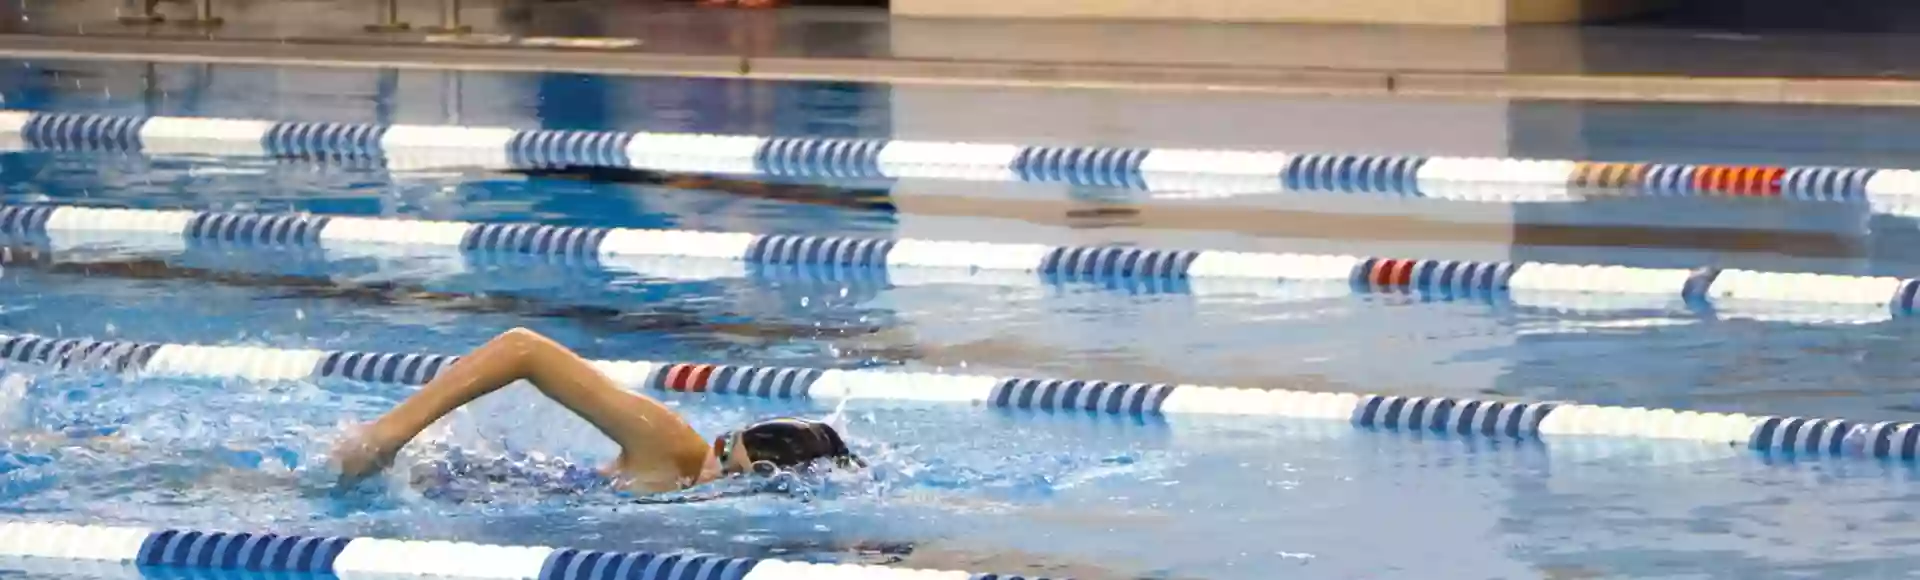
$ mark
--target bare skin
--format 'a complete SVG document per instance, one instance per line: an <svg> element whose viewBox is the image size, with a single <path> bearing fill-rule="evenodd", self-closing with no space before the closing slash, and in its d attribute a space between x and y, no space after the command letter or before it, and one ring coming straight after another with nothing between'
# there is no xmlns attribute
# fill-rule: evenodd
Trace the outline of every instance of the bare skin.
<svg viewBox="0 0 1920 580"><path fill-rule="evenodd" d="M338 445L331 456L346 484L371 476L391 465L398 451L432 424L459 407L517 381L526 380L546 396L590 423L622 448L617 459L602 471L634 493L656 493L680 490L748 469L752 460L741 449L732 454L732 465L720 466L714 444L710 446L678 414L655 399L623 389L618 384L569 349L533 331L517 328L503 333L467 355L400 404Z"/></svg>

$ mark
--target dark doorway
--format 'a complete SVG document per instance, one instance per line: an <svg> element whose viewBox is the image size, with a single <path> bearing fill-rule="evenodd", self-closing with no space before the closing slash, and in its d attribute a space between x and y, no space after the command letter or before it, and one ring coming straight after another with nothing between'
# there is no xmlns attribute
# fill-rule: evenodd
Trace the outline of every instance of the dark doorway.
<svg viewBox="0 0 1920 580"><path fill-rule="evenodd" d="M1920 2L1904 0L1678 0L1667 10L1645 16L1638 24L1667 25L1695 29L1748 31L1916 32L1920 32Z"/></svg>

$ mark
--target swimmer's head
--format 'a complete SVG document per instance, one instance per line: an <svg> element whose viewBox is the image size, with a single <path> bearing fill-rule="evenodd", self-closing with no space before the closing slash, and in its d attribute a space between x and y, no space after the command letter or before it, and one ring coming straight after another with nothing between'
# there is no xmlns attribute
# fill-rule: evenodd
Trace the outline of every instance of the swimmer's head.
<svg viewBox="0 0 1920 580"><path fill-rule="evenodd" d="M847 468L865 466L864 462L852 453L836 429L823 422L794 418L779 418L759 422L716 438L713 443L713 453L724 472L730 474L806 468L823 459L830 460L835 466Z"/></svg>

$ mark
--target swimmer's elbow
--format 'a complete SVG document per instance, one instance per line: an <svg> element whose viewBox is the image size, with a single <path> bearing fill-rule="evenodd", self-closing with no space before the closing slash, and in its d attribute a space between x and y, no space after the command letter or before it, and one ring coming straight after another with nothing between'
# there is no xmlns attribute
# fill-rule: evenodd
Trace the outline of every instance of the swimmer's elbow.
<svg viewBox="0 0 1920 580"><path fill-rule="evenodd" d="M499 334L494 340L505 341L512 343L525 344L553 343L551 339L540 333L531 329L523 327L514 327Z"/></svg>
<svg viewBox="0 0 1920 580"><path fill-rule="evenodd" d="M552 359L555 352L566 352L566 349L551 339L533 330L522 327L515 327L499 334L490 342L494 345L504 347L494 351L507 354L512 365L517 368L519 373L530 373L536 369L528 368L529 364L537 365L539 361Z"/></svg>

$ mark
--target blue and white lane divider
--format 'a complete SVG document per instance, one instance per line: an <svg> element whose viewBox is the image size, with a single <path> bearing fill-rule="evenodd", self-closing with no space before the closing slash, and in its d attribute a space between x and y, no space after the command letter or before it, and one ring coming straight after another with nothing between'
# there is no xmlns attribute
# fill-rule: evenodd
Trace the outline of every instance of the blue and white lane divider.
<svg viewBox="0 0 1920 580"><path fill-rule="evenodd" d="M597 369L632 390L707 393L768 399L816 399L968 404L985 408L1132 416L1196 415L1238 415L1345 421L1360 429L1447 434L1456 437L1544 441L1551 450L1556 439L1599 437L1696 442L1748 448L1755 453L1913 460L1920 456L1920 424L1905 422L1856 422L1838 419L1763 416L1547 402L1526 402L1078 380L1018 378L873 370L813 369L635 361L594 361ZM228 378L275 381L331 378L395 384L421 384L458 361L458 356L118 342L0 335L0 360L82 371L107 371L149 376Z"/></svg>
<svg viewBox="0 0 1920 580"><path fill-rule="evenodd" d="M112 567L244 571L248 572L330 574L346 580L403 576L428 576L512 580L808 580L830 579L922 580L1045 580L1037 577L840 564L818 564L770 559L737 558L695 553L606 552L538 546L506 546L458 542L310 536L175 529L153 530L140 528L34 522L0 522L0 557L94 563ZM107 571L101 566L86 570L96 574Z"/></svg>
<svg viewBox="0 0 1920 580"><path fill-rule="evenodd" d="M312 259L378 262L381 275L434 278L519 269L535 264L637 276L646 279L693 283L744 280L756 283L811 283L838 286L842 291L865 297L890 289L924 287L1062 288L1102 286L1119 294L1186 296L1197 300L1222 299L1234 302L1257 300L1268 305L1348 300L1372 291L1344 280L1280 282L1254 278L1142 278L1120 279L1074 274L1035 275L1031 272L961 268L878 268L749 263L730 258L624 255L586 261L533 254L475 252L396 245L332 243L320 249L298 248ZM1445 301L1478 303L1548 316L1583 314L1630 314L1634 319L1587 323L1572 320L1524 322L1515 332L1585 332L1601 327L1614 328L1676 324L1679 320L1745 320L1806 325L1869 325L1892 320L1890 309L1874 305L1763 301L1697 303L1679 295L1511 292L1447 296ZM77 236L62 234L57 241L13 238L8 242L42 248L53 261L67 263L181 256L197 253L186 238L174 233L87 232ZM0 246L0 278L17 257ZM1399 296L1389 302L1434 300L1432 295ZM222 244L215 251L257 248Z"/></svg>
<svg viewBox="0 0 1920 580"><path fill-rule="evenodd" d="M207 118L125 116L0 110L0 133L25 148L381 159L396 168L454 167L521 168L561 165L581 165L677 171L852 179L925 178L1076 184L1176 193L1190 197L1288 191L1359 193L1481 201L1572 201L1598 195L1762 197L1885 204L1887 212L1920 205L1920 171L1838 167L1780 167L1594 162L1563 160L1295 153L1270 151L1020 145L852 138L785 137L609 131L581 131L452 126L390 125Z"/></svg>
<svg viewBox="0 0 1920 580"><path fill-rule="evenodd" d="M1053 246L1027 244L558 226L524 223L475 223L296 214L252 214L194 211L114 209L44 205L0 206L0 234L46 239L56 250L130 238L157 239L179 244L237 244L313 248L412 247L427 251L523 253L585 263L617 262L636 257L671 257L736 261L761 265L865 268L908 279L923 271L999 272L1053 277L1252 281L1276 284L1333 284L1353 293L1408 293L1447 299L1489 299L1523 306L1562 307L1566 295L1585 293L1647 299L1646 307L1662 307L1675 300L1709 309L1720 304L1822 304L1850 309L1832 316L1837 320L1859 322L1914 315L1920 306L1920 280L1885 277L1770 272L1706 267L1691 269L1540 263L1483 262L1350 256L1153 249L1128 246Z"/></svg>

